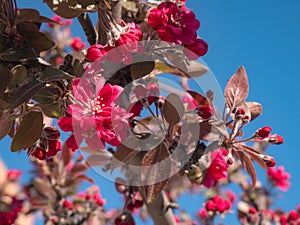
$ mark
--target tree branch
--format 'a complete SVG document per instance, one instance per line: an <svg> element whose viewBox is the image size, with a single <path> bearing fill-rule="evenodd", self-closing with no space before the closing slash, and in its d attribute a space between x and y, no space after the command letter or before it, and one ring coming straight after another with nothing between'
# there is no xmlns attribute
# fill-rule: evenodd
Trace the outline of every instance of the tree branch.
<svg viewBox="0 0 300 225"><path fill-rule="evenodd" d="M88 41L90 45L93 45L97 43L97 36L95 28L88 14L89 13L82 13L77 17L79 22L81 25L84 31Z"/></svg>
<svg viewBox="0 0 300 225"><path fill-rule="evenodd" d="M147 205L147 209L152 218L154 222L154 225L176 225L176 222L172 211L170 207L169 209L169 205L170 203L165 194L164 191L162 191L156 200L151 204Z"/></svg>

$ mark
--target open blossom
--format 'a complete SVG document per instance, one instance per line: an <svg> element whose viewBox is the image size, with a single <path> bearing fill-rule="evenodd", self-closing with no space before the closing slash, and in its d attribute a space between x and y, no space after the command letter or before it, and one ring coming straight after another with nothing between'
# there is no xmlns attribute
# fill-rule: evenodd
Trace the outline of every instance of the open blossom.
<svg viewBox="0 0 300 225"><path fill-rule="evenodd" d="M226 179L228 177L227 168L228 170L228 165L226 161L227 150L222 148L220 148L210 153L211 160L212 160L210 165L208 169L207 168L206 176L203 182L203 185L209 188L209 187L214 186L218 183L218 181L222 179Z"/></svg>
<svg viewBox="0 0 300 225"><path fill-rule="evenodd" d="M148 23L152 28L156 30L162 40L173 43L180 44L190 45L194 44L197 38L197 34L196 32L200 26L200 22L196 18L194 13L190 10L185 7L179 8L175 3L169 2L163 2L156 8L151 10L148 19Z"/></svg>
<svg viewBox="0 0 300 225"><path fill-rule="evenodd" d="M267 172L268 178L277 188L283 191L287 191L291 184L289 181L290 177L291 177L289 173L285 171L283 166L279 166L276 168L268 168Z"/></svg>
<svg viewBox="0 0 300 225"><path fill-rule="evenodd" d="M95 91L96 95L94 95L93 86L91 82L85 79L78 78L73 81L73 90L76 101L68 107L68 111L71 116L61 118L58 122L59 126L65 131L71 131L80 135L71 135L67 141L67 146L74 151L77 149L79 144L85 139L85 142L93 149L102 149L106 143L115 146L119 145L126 137L126 132L129 128L128 120L129 115L126 111L115 104L115 101L123 89L122 87L108 84L104 85L105 81L103 77L100 77L96 84L97 91Z"/></svg>

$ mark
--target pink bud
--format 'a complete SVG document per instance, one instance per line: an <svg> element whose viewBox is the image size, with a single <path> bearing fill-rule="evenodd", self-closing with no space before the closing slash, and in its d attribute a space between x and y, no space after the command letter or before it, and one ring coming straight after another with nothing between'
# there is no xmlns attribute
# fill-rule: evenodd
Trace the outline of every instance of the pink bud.
<svg viewBox="0 0 300 225"><path fill-rule="evenodd" d="M227 163L228 165L232 165L233 163L234 162L232 157L228 157L227 159Z"/></svg>
<svg viewBox="0 0 300 225"><path fill-rule="evenodd" d="M291 221L296 221L299 217L298 213L294 210L291 210L289 214L288 219Z"/></svg>
<svg viewBox="0 0 300 225"><path fill-rule="evenodd" d="M268 137L268 136L270 133L272 129L272 128L268 126L264 126L266 127L263 127L257 130L257 133L259 137L264 138Z"/></svg>
<svg viewBox="0 0 300 225"><path fill-rule="evenodd" d="M220 204L218 203L222 202L222 197L218 195L217 195L213 197L212 200L215 204Z"/></svg>
<svg viewBox="0 0 300 225"><path fill-rule="evenodd" d="M281 216L280 214L280 219L281 225L286 225L287 223L287 218L283 213Z"/></svg>
<svg viewBox="0 0 300 225"><path fill-rule="evenodd" d="M55 60L56 65L59 66L57 65L62 65L64 63L64 59L61 57L57 57Z"/></svg>
<svg viewBox="0 0 300 225"><path fill-rule="evenodd" d="M274 167L276 164L276 162L274 158L270 156L266 155L262 155L261 158L265 163L268 167Z"/></svg>
<svg viewBox="0 0 300 225"><path fill-rule="evenodd" d="M93 45L87 49L86 58L91 62L93 62L98 59L102 57L106 52L104 48L101 44L95 44L97 45Z"/></svg>
<svg viewBox="0 0 300 225"><path fill-rule="evenodd" d="M209 119L214 113L214 111L212 107L205 105L203 105L199 107L199 113L198 111L199 116L200 116L204 119Z"/></svg>
<svg viewBox="0 0 300 225"><path fill-rule="evenodd" d="M206 218L208 214L205 208L201 208L198 212L198 214L199 218L204 219Z"/></svg>
<svg viewBox="0 0 300 225"><path fill-rule="evenodd" d="M214 211L216 206L214 202L215 201L210 200L206 202L205 207L207 211Z"/></svg>
<svg viewBox="0 0 300 225"><path fill-rule="evenodd" d="M67 209L71 210L73 209L73 204L68 200L64 200L63 203L63 205L61 205L65 208L69 208Z"/></svg>
<svg viewBox="0 0 300 225"><path fill-rule="evenodd" d="M281 136L275 134L275 135L270 136L268 142L269 140L269 143L273 144L277 144L278 145L283 143L284 142L284 138Z"/></svg>
<svg viewBox="0 0 300 225"><path fill-rule="evenodd" d="M239 115L237 116L241 115L245 115L246 112L245 111L243 108L238 108L236 111L236 115Z"/></svg>
<svg viewBox="0 0 300 225"><path fill-rule="evenodd" d="M11 171L10 169L7 173L7 179L10 181L15 181L19 179L22 173L22 171L13 169Z"/></svg>
<svg viewBox="0 0 300 225"><path fill-rule="evenodd" d="M71 46L75 51L79 51L85 48L85 44L81 39L80 37L75 37L72 41Z"/></svg>
<svg viewBox="0 0 300 225"><path fill-rule="evenodd" d="M249 210L249 214L252 214L253 215L257 213L257 211L254 207L250 207Z"/></svg>

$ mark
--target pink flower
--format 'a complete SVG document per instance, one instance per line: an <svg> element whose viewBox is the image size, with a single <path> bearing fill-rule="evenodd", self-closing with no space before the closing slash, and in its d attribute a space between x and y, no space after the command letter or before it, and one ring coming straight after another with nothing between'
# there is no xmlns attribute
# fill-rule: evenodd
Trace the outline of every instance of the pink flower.
<svg viewBox="0 0 300 225"><path fill-rule="evenodd" d="M290 177L291 177L289 173L285 171L283 166L280 166L276 168L268 168L267 172L268 178L272 184L273 184L279 189L282 191L287 191L291 184L289 181Z"/></svg>
<svg viewBox="0 0 300 225"><path fill-rule="evenodd" d="M227 172L228 166L228 165L226 162L227 149L220 148L210 153L211 160L212 160L210 165L208 169L207 168L206 176L202 184L208 188L214 186L218 183L218 181L222 179L226 179L228 176Z"/></svg>
<svg viewBox="0 0 300 225"><path fill-rule="evenodd" d="M10 181L15 181L19 179L22 173L22 171L20 170L11 169L13 170L9 170L7 173L7 179Z"/></svg>
<svg viewBox="0 0 300 225"><path fill-rule="evenodd" d="M85 44L81 39L80 37L75 37L72 41L71 45L70 45L75 51L79 51L85 48Z"/></svg>
<svg viewBox="0 0 300 225"><path fill-rule="evenodd" d="M109 41L109 45L105 47L105 50L110 53L107 55L109 60L113 62L129 64L131 63L133 58L133 54L131 53L144 51L143 47L140 46L138 42L142 40L143 35L142 32L137 24L133 22L127 24L122 21L121 21L120 25L117 25L119 30L120 30L120 35L118 39L115 39L110 42Z"/></svg>
<svg viewBox="0 0 300 225"><path fill-rule="evenodd" d="M104 85L105 80L101 76L95 84L96 88L95 95L94 97L93 85L90 80L78 78L73 81L73 90L76 101L74 104L69 105L68 109L69 113L72 117L72 122L69 117L63 117L58 122L59 126L65 131L73 131L75 135L70 136L66 143L69 148L73 151L77 149L79 144L85 139L85 142L93 149L103 149L105 143L115 146L119 145L127 136L127 131L129 128L128 119L130 115L126 111L115 104L115 101L123 90L120 86L108 84Z"/></svg>
<svg viewBox="0 0 300 225"><path fill-rule="evenodd" d="M184 51L189 60L195 60L202 56L206 54L208 50L208 44L203 40L199 38L197 38L195 42L193 44L189 45L185 45Z"/></svg>
<svg viewBox="0 0 300 225"><path fill-rule="evenodd" d="M97 44L93 45L87 49L86 58L91 62L93 62L97 60L98 59L100 59L104 54L105 56L106 51L104 47L100 44Z"/></svg>
<svg viewBox="0 0 300 225"><path fill-rule="evenodd" d="M175 3L169 2L163 2L155 9L151 9L148 19L148 23L152 28L156 30L160 38L165 41L174 43L179 44L191 45L195 43L197 38L197 30L200 26L200 22L196 18L194 13L190 10L185 7L179 8Z"/></svg>

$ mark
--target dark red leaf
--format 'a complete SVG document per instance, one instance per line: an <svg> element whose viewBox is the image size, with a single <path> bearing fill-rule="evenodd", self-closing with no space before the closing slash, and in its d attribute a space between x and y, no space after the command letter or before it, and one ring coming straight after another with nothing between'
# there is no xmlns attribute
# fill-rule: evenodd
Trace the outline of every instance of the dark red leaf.
<svg viewBox="0 0 300 225"><path fill-rule="evenodd" d="M210 105L208 99L204 96L194 91L188 90L187 92L191 95L198 104L199 105L205 105L209 106Z"/></svg>
<svg viewBox="0 0 300 225"><path fill-rule="evenodd" d="M171 126L174 126L180 122L182 117L184 113L184 106L180 98L176 94L172 93L166 97L163 109L163 113L166 120Z"/></svg>
<svg viewBox="0 0 300 225"><path fill-rule="evenodd" d="M164 143L162 143L154 149L150 150L144 157L141 165L142 167L140 176L143 186L143 191L146 198L146 202L149 204L153 202L158 196L167 184L171 169L171 161L167 159L169 158L170 154L167 148Z"/></svg>

